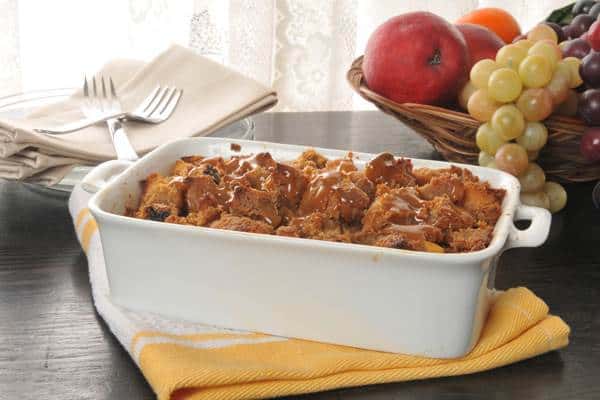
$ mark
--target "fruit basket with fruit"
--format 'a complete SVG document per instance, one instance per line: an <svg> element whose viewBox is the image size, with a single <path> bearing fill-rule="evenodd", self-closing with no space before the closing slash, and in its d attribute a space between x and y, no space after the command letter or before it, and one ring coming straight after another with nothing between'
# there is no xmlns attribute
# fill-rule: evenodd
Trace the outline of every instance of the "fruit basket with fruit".
<svg viewBox="0 0 600 400"><path fill-rule="evenodd" d="M535 26L525 34L521 34L518 24L511 15L501 9L479 9L465 16L454 25L431 13L419 12L401 15L388 20L371 35L364 55L355 60L347 74L348 82L364 98L411 127L429 141L444 158L450 161L470 163L501 169L518 177L522 186L522 201L527 204L544 206L552 211L559 211L567 200L565 191L558 183L546 182L546 178L574 182L600 180L600 43L600 24L591 13L600 9L594 5L583 7L579 2L552 13L548 20Z"/></svg>

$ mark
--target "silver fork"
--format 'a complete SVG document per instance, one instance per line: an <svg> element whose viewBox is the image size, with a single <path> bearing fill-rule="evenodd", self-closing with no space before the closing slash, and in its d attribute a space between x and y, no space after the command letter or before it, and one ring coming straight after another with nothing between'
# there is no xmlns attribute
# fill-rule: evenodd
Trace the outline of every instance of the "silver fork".
<svg viewBox="0 0 600 400"><path fill-rule="evenodd" d="M108 115L118 115L122 113L120 102L116 94L112 78L108 77L109 85L109 91L107 87L104 77L100 77L101 90L98 88L95 77L92 77L91 90L89 89L87 78L84 79L84 85L83 90L84 100L81 109L86 117L92 119ZM106 120L109 130L111 139L117 155L117 159L122 160L129 160L133 161L139 158L128 139L120 117L112 117Z"/></svg>
<svg viewBox="0 0 600 400"><path fill-rule="evenodd" d="M132 111L126 113L121 110L109 114L95 113L93 118L86 115L86 119L66 124L57 128L36 128L35 131L48 134L63 134L73 132L87 127L113 118L117 118L137 121L154 124L158 124L167 120L173 113L180 99L183 94L183 90L173 87L162 87L158 84L147 97L143 100L141 104ZM88 97L85 93L87 85L87 79L84 79L84 97ZM111 84L112 89L114 90L114 84ZM96 82L94 78L92 85ZM89 94L89 86L87 89Z"/></svg>

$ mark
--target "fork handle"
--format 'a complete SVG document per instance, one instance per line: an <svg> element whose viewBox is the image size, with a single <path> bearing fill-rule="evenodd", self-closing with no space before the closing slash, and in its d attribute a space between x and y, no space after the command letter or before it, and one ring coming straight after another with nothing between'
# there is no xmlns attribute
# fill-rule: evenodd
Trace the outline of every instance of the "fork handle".
<svg viewBox="0 0 600 400"><path fill-rule="evenodd" d="M136 153L127 137L126 132L123 125L121 120L117 118L113 118L106 121L109 129L112 141L117 155L117 159L122 160L127 160L134 161L139 158L138 154Z"/></svg>
<svg viewBox="0 0 600 400"><path fill-rule="evenodd" d="M107 121L112 118L117 118L124 117L125 113L120 112L120 113L111 115L107 115L100 118L92 119L85 118L85 119L67 123L59 127L55 128L35 128L34 130L41 133L52 134L62 134L71 133L83 129L101 122Z"/></svg>

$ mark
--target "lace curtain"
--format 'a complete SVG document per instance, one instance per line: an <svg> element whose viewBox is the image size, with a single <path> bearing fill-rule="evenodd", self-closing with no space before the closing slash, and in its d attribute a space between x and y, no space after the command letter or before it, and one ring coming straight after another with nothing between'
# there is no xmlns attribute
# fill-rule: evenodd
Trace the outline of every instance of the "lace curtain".
<svg viewBox="0 0 600 400"><path fill-rule="evenodd" d="M550 11L570 2L562 0L546 0L542 2L519 0L327 0L127 0L81 0L76 2L67 0L0 0L0 90L0 95L37 89L78 86L84 73L96 70L109 58L124 57L148 59L173 42L190 46L199 53L215 59L275 88L280 96L277 111L306 111L364 109L370 106L353 94L345 80L345 72L354 58L362 53L369 35L376 26L393 15L416 10L429 10L452 21L475 7L496 6L507 9L520 21L522 28L527 29L546 16Z"/></svg>

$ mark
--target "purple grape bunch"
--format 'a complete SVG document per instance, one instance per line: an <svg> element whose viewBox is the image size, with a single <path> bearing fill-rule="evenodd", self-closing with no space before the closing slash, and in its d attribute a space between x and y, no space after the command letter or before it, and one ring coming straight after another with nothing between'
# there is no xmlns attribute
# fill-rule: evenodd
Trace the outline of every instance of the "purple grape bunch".
<svg viewBox="0 0 600 400"><path fill-rule="evenodd" d="M575 57L582 60L578 71L584 84L578 89L580 93L577 111L579 115L588 127L586 129L580 143L580 150L585 159L591 162L600 162L600 51L595 51L592 47L588 32L593 23L600 20L600 1L588 0L578 0L573 6L571 12L574 17L569 25L560 27L562 38L555 26L551 26L557 33L561 46L563 57Z"/></svg>

